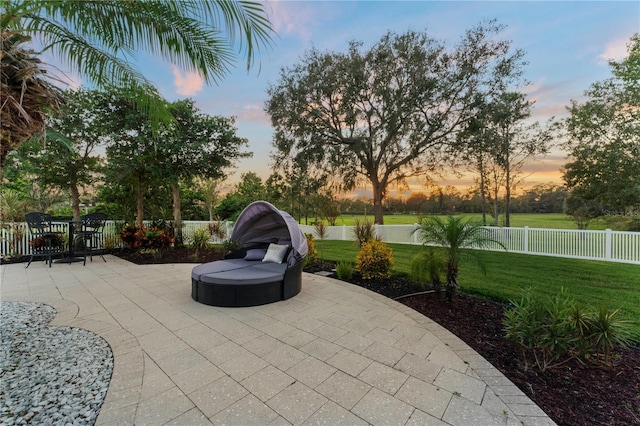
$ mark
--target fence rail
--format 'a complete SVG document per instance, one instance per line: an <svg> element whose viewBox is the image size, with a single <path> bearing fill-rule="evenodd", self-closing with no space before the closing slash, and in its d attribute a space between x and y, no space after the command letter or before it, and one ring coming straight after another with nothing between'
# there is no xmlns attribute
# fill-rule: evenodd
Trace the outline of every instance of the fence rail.
<svg viewBox="0 0 640 426"><path fill-rule="evenodd" d="M517 228L484 227L493 239L501 242L510 252L539 255L597 260L626 263L640 264L640 233L632 232L605 230L569 230L563 229ZM419 232L414 232L418 225L374 225L376 235L384 241L389 243L412 244L421 244ZM348 240L355 241L353 226L328 226L326 240ZM313 234L317 237L314 226L300 225L304 232ZM502 247L498 244L493 244L487 250L502 251Z"/></svg>
<svg viewBox="0 0 640 426"><path fill-rule="evenodd" d="M640 264L640 233L606 230L602 231L557 229L484 227L492 237L502 243L509 252L627 263ZM4 256L27 255L31 254L30 237L26 223L10 223L4 222L0 230L0 255ZM385 242L416 245L421 244L419 233L415 232L417 225L375 225L376 234ZM355 240L352 226L328 226L325 240ZM184 221L183 238L188 242L196 229L207 228L209 221ZM104 238L119 236L121 222L108 221L104 230ZM300 225L303 232L316 235L314 226ZM233 223L225 222L225 239L230 236ZM55 230L66 234L66 224L54 224ZM496 244L488 250L503 250ZM222 242L217 239L213 242Z"/></svg>

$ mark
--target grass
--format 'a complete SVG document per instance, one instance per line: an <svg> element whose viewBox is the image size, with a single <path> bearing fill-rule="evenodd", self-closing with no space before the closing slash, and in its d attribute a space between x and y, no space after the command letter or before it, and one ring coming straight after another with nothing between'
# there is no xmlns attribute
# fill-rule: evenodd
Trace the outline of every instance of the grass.
<svg viewBox="0 0 640 426"><path fill-rule="evenodd" d="M635 323L635 333L640 339L640 266L637 265L531 255L502 252L478 251L478 255L486 267L488 274L484 275L469 255L464 259L460 269L459 280L462 291L503 302L518 298L522 289L530 287L540 294L555 295L563 286L579 302L595 306L605 305L613 309L620 308L622 317ZM356 262L357 248L353 241L315 241L324 260L336 262L340 260ZM409 274L411 259L420 247L414 245L388 244L393 249L395 264L395 274Z"/></svg>
<svg viewBox="0 0 640 426"><path fill-rule="evenodd" d="M571 229L578 229L574 221L566 215L561 213L537 214L521 214L511 214L511 227L521 227L528 226L532 228ZM384 215L384 221L385 225L411 224L418 223L424 215L398 214L396 215ZM348 226L353 225L356 219L364 220L366 216L360 215L342 215L337 218L336 223L337 226L347 225ZM464 217L471 217L476 221L480 222L482 218L481 214L463 214ZM594 223L597 227L589 227L589 229L605 229L606 225L603 223ZM367 215L366 218L373 223L374 219L372 215ZM487 215L487 223L492 224L492 218ZM503 218L501 215L499 224L502 224ZM315 220L309 220L310 225ZM444 218L447 215L439 215Z"/></svg>

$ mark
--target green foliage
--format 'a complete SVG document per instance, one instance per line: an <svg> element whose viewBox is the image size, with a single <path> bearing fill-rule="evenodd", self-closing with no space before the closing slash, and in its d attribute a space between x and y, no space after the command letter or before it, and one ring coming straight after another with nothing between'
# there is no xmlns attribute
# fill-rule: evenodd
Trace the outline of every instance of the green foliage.
<svg viewBox="0 0 640 426"><path fill-rule="evenodd" d="M565 172L563 177L568 188L575 197L594 205L601 205L605 209L624 212L640 209L640 135L637 128L640 121L640 95L637 82L640 77L640 34L636 34L630 38L628 46L628 56L620 62L611 61L612 78L594 83L585 93L585 101L580 102L573 100L569 108L570 116L566 119L567 141L564 148L569 152L570 161L564 166Z"/></svg>
<svg viewBox="0 0 640 426"><path fill-rule="evenodd" d="M230 240L225 240L223 243L223 248L226 254L227 253L231 253L237 250L243 249L242 248L242 244L232 239L228 239Z"/></svg>
<svg viewBox="0 0 640 426"><path fill-rule="evenodd" d="M121 241L121 239L118 235L110 234L106 234L108 235L104 235L103 239L102 246L105 250L112 250L118 247Z"/></svg>
<svg viewBox="0 0 640 426"><path fill-rule="evenodd" d="M486 267L487 275L477 268L461 268L459 277L461 285L461 291L505 303L521 297L521 290L531 286L537 294L543 296L554 296L560 287L566 288L580 304L598 306L605 302L620 308L619 319L632 321L634 334L633 341L640 344L640 294L639 265L553 257L504 252L462 250L461 258L464 264L473 257L470 252L474 253ZM337 241L325 240L315 242L321 247L325 260L336 263L340 261L355 261L358 252L352 241ZM409 275L411 271L411 261L417 251L417 247L413 245L390 243L394 254L395 273Z"/></svg>
<svg viewBox="0 0 640 426"><path fill-rule="evenodd" d="M100 89L119 87L129 92L136 101L137 109L145 113L155 128L159 122L170 120L165 102L150 94L159 92L136 63L136 55L121 52L151 54L197 74L207 83L218 81L235 62L236 51L246 57L247 69L251 66L258 48L269 45L273 30L261 3L241 1L211 1L189 0L154 2L120 1L104 2L30 0L14 0L1 2L1 33L15 34L28 41L33 37L44 42L40 50L65 59L66 63L86 81ZM40 92L41 106L27 114L38 118L42 109L52 103L47 95ZM25 74L32 76L44 74L36 54L34 64ZM40 86L44 83L29 81L30 86ZM35 90L30 87L29 95Z"/></svg>
<svg viewBox="0 0 640 426"><path fill-rule="evenodd" d="M366 218L362 221L358 218L354 219L353 233L356 239L356 243L358 247L362 247L364 243L376 238L375 229L375 225Z"/></svg>
<svg viewBox="0 0 640 426"><path fill-rule="evenodd" d="M416 254L411 260L409 276L424 288L427 285L431 285L439 296L442 290L442 285L445 279L446 273L447 262L442 252L436 249L431 249L427 248Z"/></svg>
<svg viewBox="0 0 640 426"><path fill-rule="evenodd" d="M599 354L603 354L605 358L605 362L609 360L613 348L617 345L625 347L631 345L633 336L630 322L622 320L618 317L619 309L611 310L605 306L601 305L591 319L590 324L590 329L588 329L588 336L595 346Z"/></svg>
<svg viewBox="0 0 640 426"><path fill-rule="evenodd" d="M506 338L514 341L520 346L523 366L526 369L533 365L543 372L577 357L585 360L594 355L603 355L608 362L612 350L616 345L627 346L631 341L631 331L630 324L615 317L619 310L612 311L602 305L598 310L579 304L562 288L560 292L552 296L543 297L535 294L532 289L524 291L520 300L511 301L512 307L505 311L504 323Z"/></svg>
<svg viewBox="0 0 640 426"><path fill-rule="evenodd" d="M365 50L360 42L351 40L347 52L329 52L313 49L306 53L299 63L282 70L280 79L268 89L266 108L275 130L274 143L279 161L293 158L309 169L317 168L329 174L347 189L354 188L358 176L368 176L373 190L375 223L383 223L382 205L389 186L403 182L407 176L424 176L440 165L440 156L449 140L447 135L454 134L476 113L478 99L500 86L517 80L523 64L521 51L511 51L510 43L499 39L503 27L492 21L467 30L459 42L452 47L424 32L408 31L403 34L387 33L374 45Z"/></svg>
<svg viewBox="0 0 640 426"><path fill-rule="evenodd" d="M494 245L504 248L503 244L490 236L487 230L478 223L473 223L470 219L466 220L459 216L449 216L446 221L436 216L425 218L414 232L419 232L425 245L431 244L442 247L446 257L446 294L449 301L453 300L459 286L458 277L461 260L462 248L471 247L479 249L490 247ZM475 254L478 252L474 249L470 253L485 273L485 266Z"/></svg>
<svg viewBox="0 0 640 426"><path fill-rule="evenodd" d="M350 280L353 275L354 271L354 267L353 263L345 261L341 261L336 264L336 273L338 278L344 280Z"/></svg>
<svg viewBox="0 0 640 426"><path fill-rule="evenodd" d="M393 252L384 242L376 239L372 239L363 243L356 258L356 271L360 273L364 279L375 279L388 278L391 274L394 265Z"/></svg>
<svg viewBox="0 0 640 426"><path fill-rule="evenodd" d="M318 264L320 260L318 254L315 242L315 237L309 233L305 233L306 241L307 241L308 251L307 256L305 261L305 265L313 265Z"/></svg>
<svg viewBox="0 0 640 426"><path fill-rule="evenodd" d="M208 229L203 228L199 228L194 230L189 242L191 246L198 250L207 248L210 244L211 235Z"/></svg>

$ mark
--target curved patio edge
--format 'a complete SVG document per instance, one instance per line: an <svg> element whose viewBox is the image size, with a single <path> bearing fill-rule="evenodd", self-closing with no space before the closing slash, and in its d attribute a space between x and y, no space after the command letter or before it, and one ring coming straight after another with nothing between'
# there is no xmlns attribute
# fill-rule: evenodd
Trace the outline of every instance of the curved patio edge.
<svg viewBox="0 0 640 426"><path fill-rule="evenodd" d="M289 300L248 308L219 308L200 304L190 299L190 264L138 266L109 255L107 263L73 264L48 268L36 263L26 270L20 265L2 265L2 299L37 301L52 305L59 311L51 324L83 328L104 337L114 354L114 371L110 386L96 424L212 424L221 423L254 424L301 424L345 422L349 424L554 425L553 421L512 382L464 342L432 320L402 304L358 286L304 272L301 292Z"/></svg>

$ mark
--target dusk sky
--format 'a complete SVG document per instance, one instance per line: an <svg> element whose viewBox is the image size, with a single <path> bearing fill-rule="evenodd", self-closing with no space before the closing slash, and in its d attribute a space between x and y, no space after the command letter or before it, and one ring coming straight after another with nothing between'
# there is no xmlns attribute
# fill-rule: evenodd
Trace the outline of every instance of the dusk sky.
<svg viewBox="0 0 640 426"><path fill-rule="evenodd" d="M271 49L261 51L255 67L247 73L242 60L238 60L238 66L217 85L206 86L198 76L185 73L158 59L141 58L139 65L147 77L153 81L169 101L191 97L202 111L212 115L237 116L238 135L249 139L253 158L242 161L230 181L236 181L241 173L254 170L264 179L271 173L270 162L271 141L273 133L268 116L264 112L267 87L277 81L281 68L295 65L305 52L313 47L323 50L346 52L349 40L359 40L369 47L389 30L399 33L409 30L426 30L431 36L445 41L449 47L456 43L466 30L485 20L494 19L507 27L501 35L502 39L511 40L514 48L522 49L529 64L525 70L525 78L532 83L524 90L534 102L534 118L542 122L554 115L558 117L566 115L565 108L572 99L580 100L585 90L593 83L611 77L607 60L623 58L626 54L626 45L633 34L640 31L640 1L542 1L530 2L508 1L493 2L473 1L265 1L264 6L277 33ZM564 154L556 152L543 162L538 162L530 168L537 171L526 179L529 184L559 181L559 168L564 162ZM459 181L460 186L469 182Z"/></svg>

